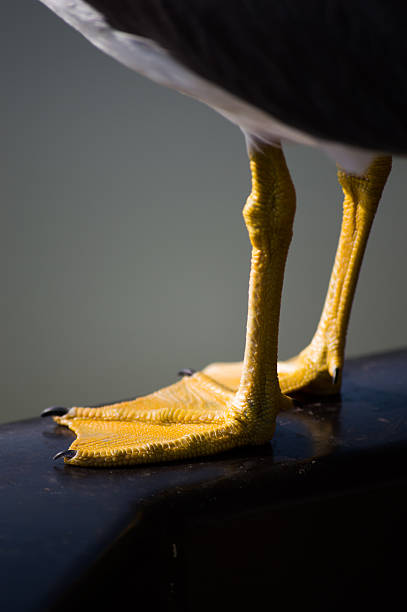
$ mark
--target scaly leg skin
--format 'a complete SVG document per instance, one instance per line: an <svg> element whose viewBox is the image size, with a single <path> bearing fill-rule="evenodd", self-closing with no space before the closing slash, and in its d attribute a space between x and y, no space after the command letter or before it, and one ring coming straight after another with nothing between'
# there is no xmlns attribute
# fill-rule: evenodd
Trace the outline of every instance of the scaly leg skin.
<svg viewBox="0 0 407 612"><path fill-rule="evenodd" d="M78 436L69 449L57 455L65 457L65 462L73 465L90 466L127 465L180 459L212 454L243 445L266 443L273 436L277 414L291 405L291 400L280 392L277 374L277 346L280 305L285 263L291 238L295 207L295 193L281 148L268 146L249 155L252 175L252 190L243 212L252 246L252 252L246 344L241 379L236 393L202 373L197 373L152 394L132 401L96 408L51 409L45 412L54 416L55 421L72 429Z"/></svg>
<svg viewBox="0 0 407 612"><path fill-rule="evenodd" d="M343 215L341 233L325 303L319 324L311 343L298 355L287 361L278 363L278 373L281 391L286 394L299 391L322 395L336 394L340 391L346 336L351 308L357 281L369 234L384 186L391 169L391 157L383 156L375 159L369 167L364 176L355 176L338 169L338 179L344 192ZM233 390L238 387L242 363L214 363L206 367L202 372Z"/></svg>

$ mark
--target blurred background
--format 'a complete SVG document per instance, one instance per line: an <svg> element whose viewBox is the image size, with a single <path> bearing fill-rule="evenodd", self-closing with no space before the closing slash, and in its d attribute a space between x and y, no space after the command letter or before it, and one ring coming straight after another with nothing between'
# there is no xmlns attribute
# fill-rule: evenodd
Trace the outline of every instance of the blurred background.
<svg viewBox="0 0 407 612"><path fill-rule="evenodd" d="M0 422L36 416L48 405L80 405L112 401L149 392L174 381L180 367L200 368L214 360L240 360L243 354L250 250L241 212L250 184L244 138L238 129L201 104L151 83L105 56L36 0L1 0L1 94L0 98L1 160L1 372ZM298 205L294 236L286 273L280 333L280 358L288 358L303 348L312 336L321 311L340 228L341 198L334 164L317 150L291 145L285 150L297 191ZM407 162L396 158L365 258L352 315L347 346L348 357L407 346L406 295Z"/></svg>

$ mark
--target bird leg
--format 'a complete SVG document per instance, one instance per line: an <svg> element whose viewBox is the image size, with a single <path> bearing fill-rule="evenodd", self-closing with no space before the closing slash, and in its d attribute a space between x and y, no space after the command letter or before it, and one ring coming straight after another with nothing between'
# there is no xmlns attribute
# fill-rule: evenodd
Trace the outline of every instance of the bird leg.
<svg viewBox="0 0 407 612"><path fill-rule="evenodd" d="M342 228L328 290L321 318L315 334L310 344L298 355L287 361L278 363L278 373L282 393L291 393L299 390L319 394L327 394L338 393L340 389L346 336L351 308L360 269L369 234L382 192L391 168L391 156L381 156L373 161L363 176L352 175L338 168L338 179L344 193ZM237 387L241 363L219 364L208 365L203 372L233 389Z"/></svg>
<svg viewBox="0 0 407 612"><path fill-rule="evenodd" d="M351 308L362 261L370 231L383 189L391 169L391 156L375 158L363 176L355 176L338 169L338 179L344 194L342 229L328 290L321 318L315 334L309 346L291 360L281 363L279 372L285 388L289 386L291 391L300 389L314 393L330 394L339 392L341 383L346 337Z"/></svg>
<svg viewBox="0 0 407 612"><path fill-rule="evenodd" d="M59 453L69 464L109 466L164 461L212 454L242 445L266 443L273 436L277 413L291 405L291 400L280 392L277 374L277 347L280 304L285 264L290 241L295 210L295 193L281 149L269 146L251 153L252 190L243 212L252 246L252 252L246 344L241 379L236 393L201 372L188 374L177 383L144 397L134 400L96 408L72 408L64 414L61 408L50 409L45 413L54 416L55 421L72 429L78 435L69 450Z"/></svg>

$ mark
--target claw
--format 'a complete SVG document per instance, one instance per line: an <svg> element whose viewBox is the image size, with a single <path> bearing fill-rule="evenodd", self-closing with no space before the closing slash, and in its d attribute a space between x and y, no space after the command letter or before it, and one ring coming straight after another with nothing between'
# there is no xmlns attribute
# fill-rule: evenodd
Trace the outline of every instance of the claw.
<svg viewBox="0 0 407 612"><path fill-rule="evenodd" d="M336 367L335 369L334 367L332 379L332 384L334 385L338 382L341 370L339 369L341 368Z"/></svg>
<svg viewBox="0 0 407 612"><path fill-rule="evenodd" d="M69 459L72 459L77 453L77 451L73 450L65 450L56 454L53 458L53 460L55 460L62 457Z"/></svg>
<svg viewBox="0 0 407 612"><path fill-rule="evenodd" d="M68 413L68 409L64 407L58 406L52 406L42 411L41 416L41 417L54 416L63 416Z"/></svg>
<svg viewBox="0 0 407 612"><path fill-rule="evenodd" d="M181 370L176 374L181 377L187 376L191 376L197 371L195 370L190 368L186 368Z"/></svg>

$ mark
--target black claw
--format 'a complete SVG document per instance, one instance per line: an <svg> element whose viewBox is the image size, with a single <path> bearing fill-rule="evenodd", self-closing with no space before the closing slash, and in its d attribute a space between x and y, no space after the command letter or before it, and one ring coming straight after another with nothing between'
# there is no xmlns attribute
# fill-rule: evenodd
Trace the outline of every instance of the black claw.
<svg viewBox="0 0 407 612"><path fill-rule="evenodd" d="M335 368L334 368L332 380L332 384L334 384L334 385L338 382L341 370L339 370L341 369L337 367Z"/></svg>
<svg viewBox="0 0 407 612"><path fill-rule="evenodd" d="M187 368L183 369L178 372L178 376L182 377L187 376L191 376L197 371L195 370L190 368Z"/></svg>
<svg viewBox="0 0 407 612"><path fill-rule="evenodd" d="M64 407L58 406L52 406L42 411L41 416L41 417L54 416L63 416L68 413L68 409Z"/></svg>
<svg viewBox="0 0 407 612"><path fill-rule="evenodd" d="M53 458L53 460L59 459L59 458L63 457L68 459L72 459L77 453L77 451L73 450L65 450L56 454Z"/></svg>

